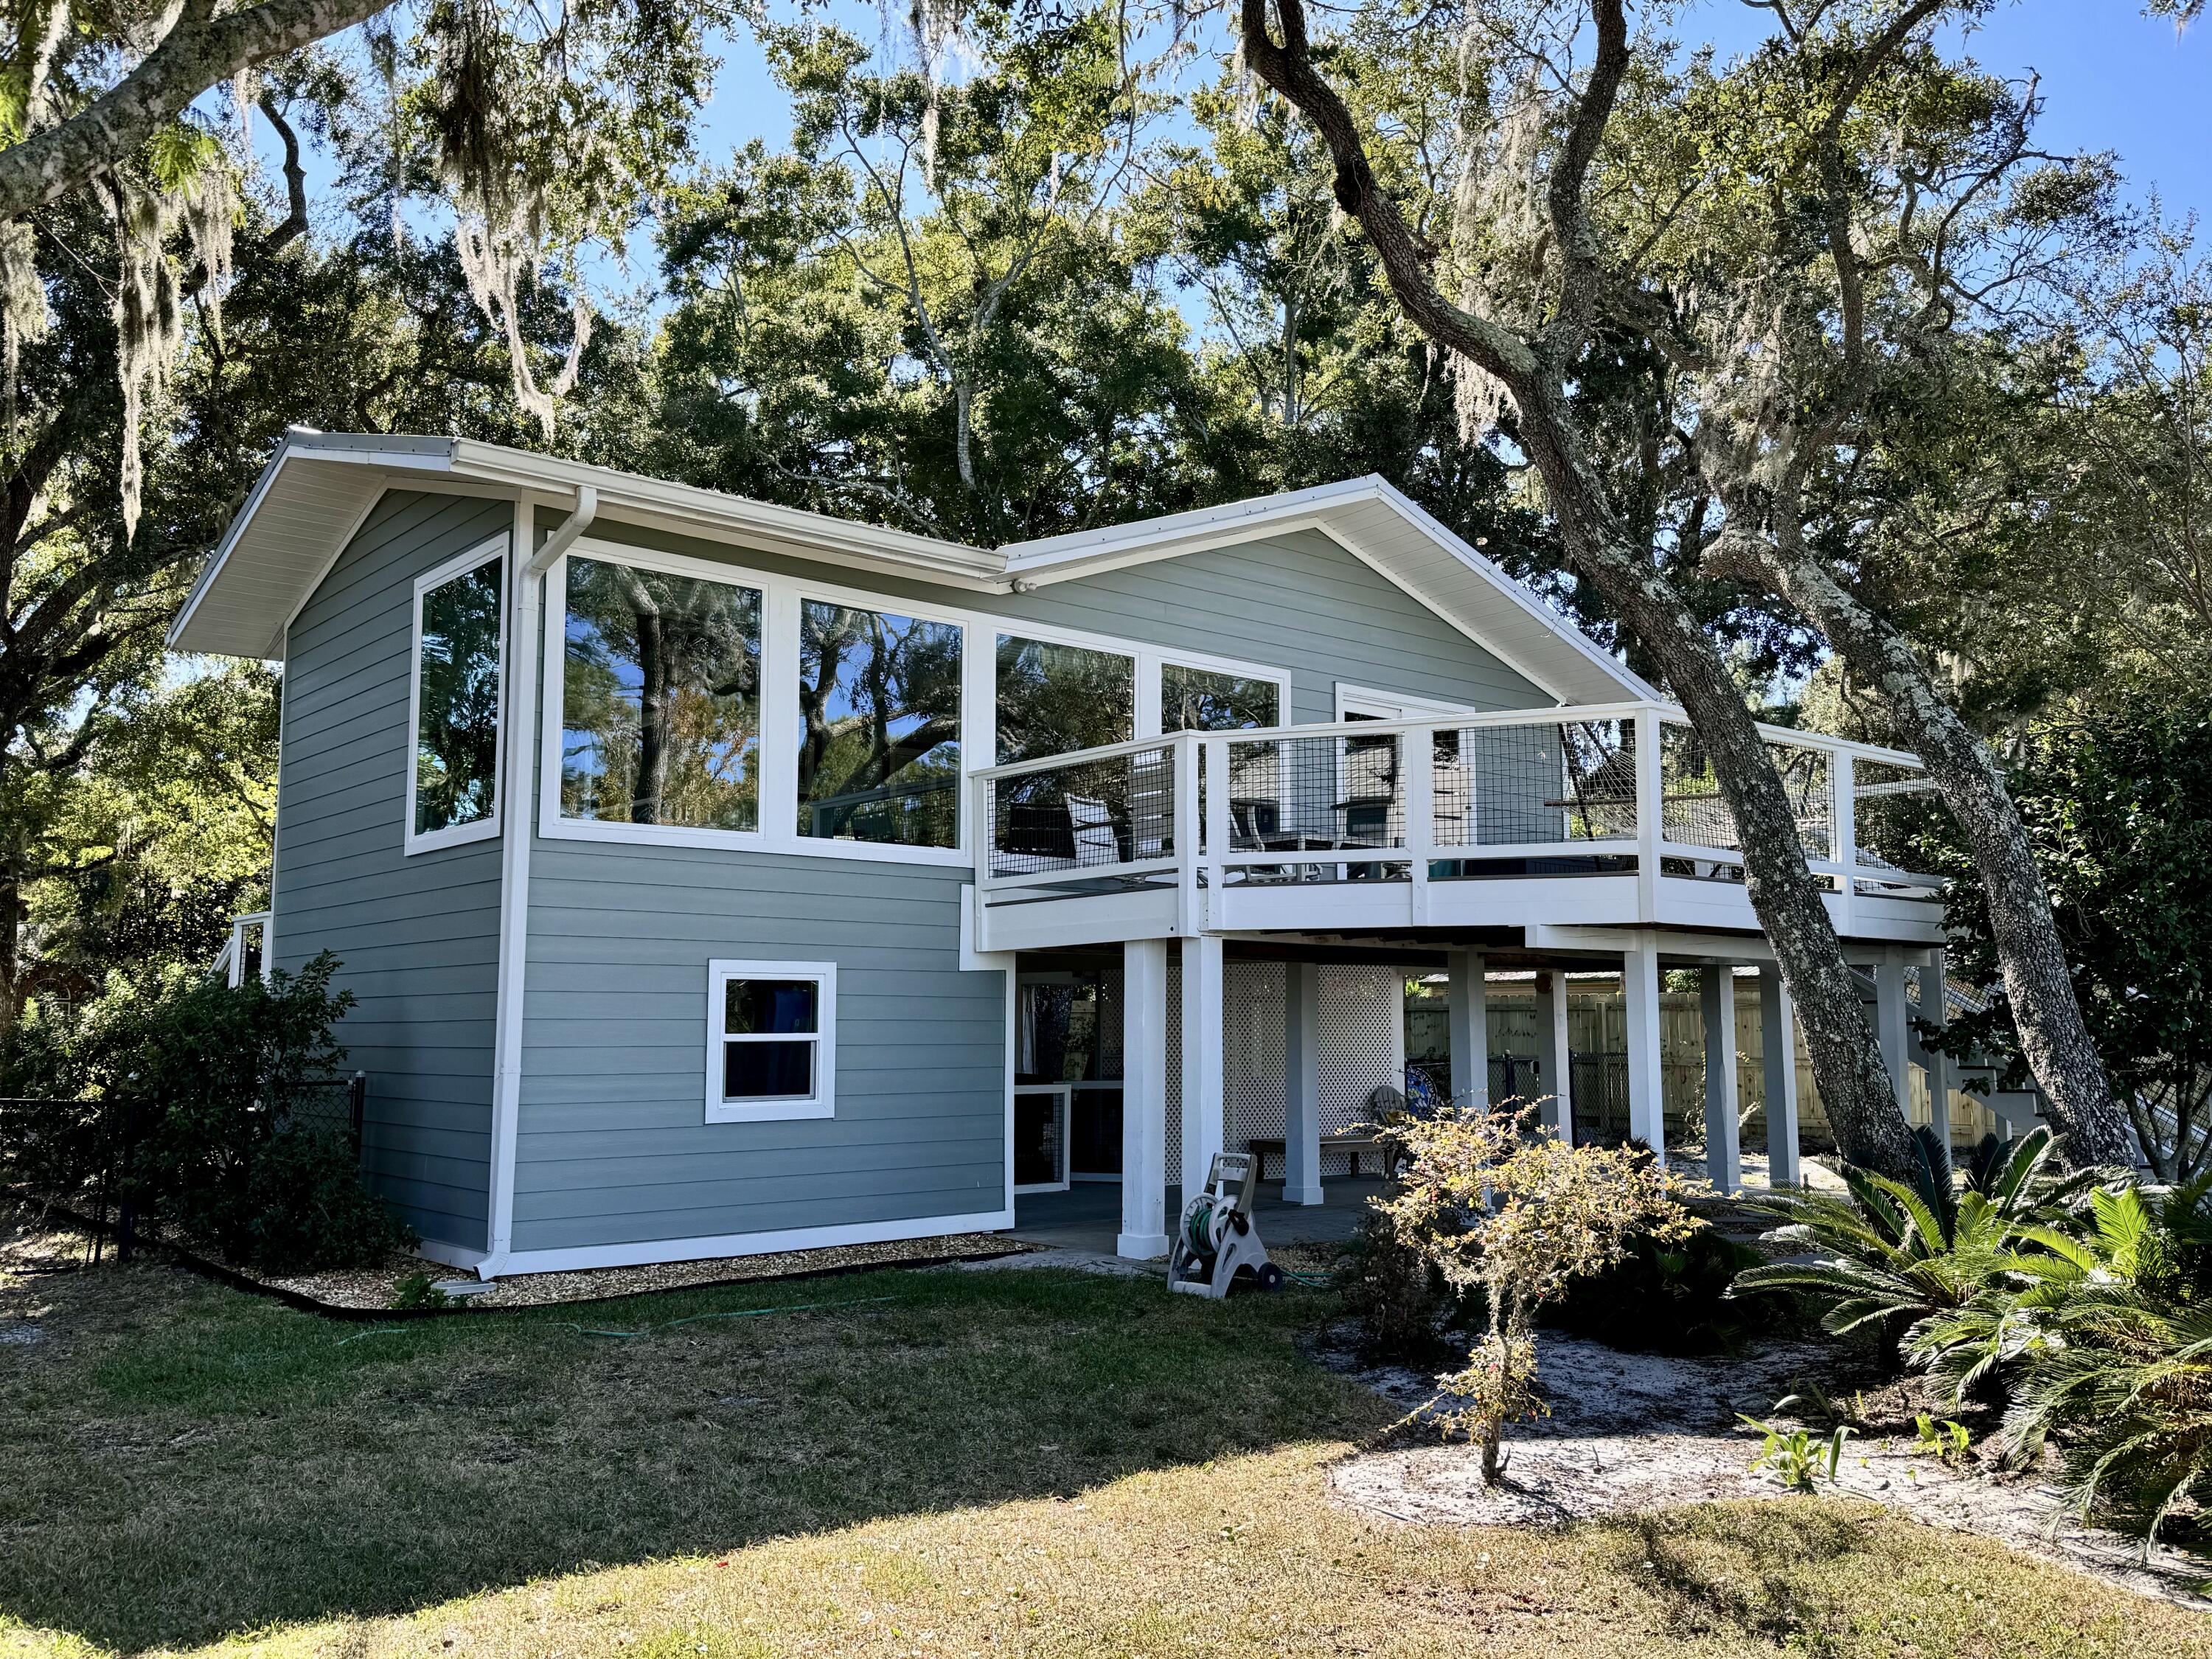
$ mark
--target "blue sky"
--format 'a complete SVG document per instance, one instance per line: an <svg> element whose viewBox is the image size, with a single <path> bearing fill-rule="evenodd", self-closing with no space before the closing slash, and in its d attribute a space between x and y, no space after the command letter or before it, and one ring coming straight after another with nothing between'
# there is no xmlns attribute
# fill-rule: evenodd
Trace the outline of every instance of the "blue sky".
<svg viewBox="0 0 2212 1659"><path fill-rule="evenodd" d="M2118 151L2137 201L2158 191L2170 213L2193 211L2212 222L2212 179L2207 176L2207 154L2212 150L2212 25L2178 34L2170 22L2142 16L2138 0L2018 0L2002 8L1966 44L1984 66L2012 76L2039 72L2046 100L2043 138L2052 149ZM778 145L788 134L788 103L764 72L757 50L743 37L732 40L699 138L702 156L716 161L754 136ZM1726 56L1755 44L1766 33L1771 16L1734 0L1703 0L1686 8L1675 30L1686 44L1711 40ZM848 25L867 37L877 31L875 8L859 8Z"/></svg>

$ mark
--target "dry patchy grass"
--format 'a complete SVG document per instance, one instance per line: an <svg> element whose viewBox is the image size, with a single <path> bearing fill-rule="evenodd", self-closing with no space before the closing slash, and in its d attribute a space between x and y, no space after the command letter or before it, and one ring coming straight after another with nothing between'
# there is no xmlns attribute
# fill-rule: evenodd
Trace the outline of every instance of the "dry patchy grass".
<svg viewBox="0 0 2212 1659"><path fill-rule="evenodd" d="M46 1335L0 1358L0 1654L212 1647L294 1654L1108 1655L1333 1653L1674 1656L1802 1652L1920 1659L2151 1659L2204 1651L2201 1620L1867 1508L1824 1501L1717 1506L1559 1532L1401 1528L1330 1506L1324 1464L1388 1420L1389 1408L1300 1358L1293 1339L1321 1310L1310 1295L1202 1304L1139 1283L1051 1272L884 1273L823 1284L728 1287L625 1303L574 1322L625 1328L763 1306L785 1312L667 1327L628 1341L571 1329L573 1312L471 1316L367 1335L150 1267L0 1286Z"/></svg>

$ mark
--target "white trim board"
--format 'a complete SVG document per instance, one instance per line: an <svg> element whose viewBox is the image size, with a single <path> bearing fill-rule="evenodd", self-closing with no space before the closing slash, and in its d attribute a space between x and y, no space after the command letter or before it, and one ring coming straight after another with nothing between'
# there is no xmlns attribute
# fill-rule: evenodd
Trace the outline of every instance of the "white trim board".
<svg viewBox="0 0 2212 1659"><path fill-rule="evenodd" d="M412 596L404 788L403 857L496 837L501 833L507 799L507 712L505 695L512 607L510 595L517 562L507 556L512 536L503 531L414 579ZM420 763L420 731L424 600L434 590L493 562L500 565L499 618L495 677L501 691L495 711L491 809L483 817L423 833L416 830L416 792Z"/></svg>
<svg viewBox="0 0 2212 1659"><path fill-rule="evenodd" d="M716 848L947 867L972 868L972 800L964 786L958 793L956 844L946 848L803 836L795 823L797 780L788 734L797 730L797 631L801 602L818 600L958 627L963 630L961 758L963 776L996 757L997 640L1000 635L1121 656L1132 663L1133 739L1159 734L1163 711L1161 675L1169 665L1266 682L1277 687L1279 718L1291 714L1292 675L1289 669L980 611L912 601L890 594L584 535L549 568L543 619L544 686L538 785L538 834L549 839ZM757 828L741 830L569 817L560 810L567 565L572 556L757 591L762 598L761 698Z"/></svg>
<svg viewBox="0 0 2212 1659"><path fill-rule="evenodd" d="M515 1251L477 1263L477 1271L484 1279L518 1274L649 1265L753 1255L844 1245L895 1242L960 1233L1005 1231L1015 1225L1011 1205L1000 1211L742 1234L550 1249Z"/></svg>

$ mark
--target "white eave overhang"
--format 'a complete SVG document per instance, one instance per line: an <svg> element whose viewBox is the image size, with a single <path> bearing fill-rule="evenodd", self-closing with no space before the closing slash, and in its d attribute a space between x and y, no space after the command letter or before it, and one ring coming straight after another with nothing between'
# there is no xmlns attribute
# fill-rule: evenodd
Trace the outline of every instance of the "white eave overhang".
<svg viewBox="0 0 2212 1659"><path fill-rule="evenodd" d="M1655 698L1653 689L1387 483L1371 477L1146 521L987 550L466 439L319 434L289 432L216 550L167 636L173 649L260 659L281 656L286 629L386 488L479 491L567 507L585 486L598 491L598 523L613 521L984 592L1055 583L1110 569L1300 531L1325 534L1562 703L1591 704Z"/></svg>
<svg viewBox="0 0 2212 1659"><path fill-rule="evenodd" d="M172 649L264 659L282 655L284 631L371 507L387 488L474 490L567 507L584 486L599 491L598 522L615 521L878 571L894 570L978 591L1004 591L1004 557L996 552L471 440L289 433L213 553L167 635Z"/></svg>
<svg viewBox="0 0 2212 1659"><path fill-rule="evenodd" d="M1562 703L1589 704L1658 699L1657 691L1384 479L1373 476L1153 520L1016 544L1005 549L1008 579L1042 585L1130 565L1300 531L1319 531L1449 622Z"/></svg>

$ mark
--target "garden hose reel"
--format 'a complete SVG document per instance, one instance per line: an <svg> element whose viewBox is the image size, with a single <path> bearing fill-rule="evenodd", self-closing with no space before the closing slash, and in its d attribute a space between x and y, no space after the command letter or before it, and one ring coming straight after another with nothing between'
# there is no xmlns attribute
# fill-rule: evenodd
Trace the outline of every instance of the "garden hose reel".
<svg viewBox="0 0 2212 1659"><path fill-rule="evenodd" d="M1249 1152L1215 1153L1204 1186L1186 1203L1171 1246L1167 1269L1170 1290L1217 1298L1224 1297L1240 1273L1249 1272L1252 1282L1263 1290L1279 1289L1285 1279L1282 1270L1270 1261L1252 1221L1253 1196L1258 1180L1258 1158Z"/></svg>

